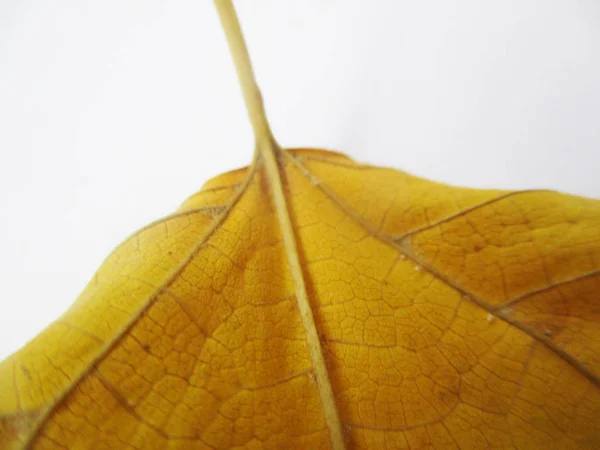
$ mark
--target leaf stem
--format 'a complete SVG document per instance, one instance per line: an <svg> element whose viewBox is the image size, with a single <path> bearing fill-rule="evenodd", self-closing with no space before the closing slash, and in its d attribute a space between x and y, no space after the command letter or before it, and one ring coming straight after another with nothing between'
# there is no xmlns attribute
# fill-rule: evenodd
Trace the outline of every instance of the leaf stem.
<svg viewBox="0 0 600 450"><path fill-rule="evenodd" d="M259 88L257 84L247 48L236 12L231 0L214 0L215 5L224 31L236 70L246 107L254 132L257 146L271 145L277 149L279 148L272 134L265 112L262 96Z"/></svg>
<svg viewBox="0 0 600 450"><path fill-rule="evenodd" d="M261 94L256 82L240 25L231 0L214 0L223 26L237 71L248 113L254 129L256 141L256 150L262 157L281 231L293 281L298 308L306 335L306 340L311 359L316 382L333 450L345 450L345 445L341 423L323 353L322 345L317 329L311 305L307 293L293 226L290 216L282 183L278 158L281 151L274 139L267 121Z"/></svg>

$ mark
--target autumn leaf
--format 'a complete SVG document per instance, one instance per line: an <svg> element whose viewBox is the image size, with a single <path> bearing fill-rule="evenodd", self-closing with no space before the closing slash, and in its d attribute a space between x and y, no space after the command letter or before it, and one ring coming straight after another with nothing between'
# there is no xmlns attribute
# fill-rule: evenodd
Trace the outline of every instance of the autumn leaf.
<svg viewBox="0 0 600 450"><path fill-rule="evenodd" d="M0 364L0 449L68 449L365 448L373 449L428 448L600 448L600 201L545 191L504 191L458 188L424 180L396 170L360 164L339 153L310 149L281 150L271 135L239 27L229 1L216 0L237 68L257 140L255 158L249 167L217 176L184 202L178 211L137 231L113 251L69 310L27 345Z"/></svg>

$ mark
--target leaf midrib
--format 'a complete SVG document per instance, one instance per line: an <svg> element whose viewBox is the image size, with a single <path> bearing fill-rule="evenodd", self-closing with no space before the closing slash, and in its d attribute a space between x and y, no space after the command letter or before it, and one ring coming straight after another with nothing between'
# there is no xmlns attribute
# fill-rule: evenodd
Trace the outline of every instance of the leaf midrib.
<svg viewBox="0 0 600 450"><path fill-rule="evenodd" d="M308 297L297 248L295 233L292 224L282 184L278 160L282 153L273 136L267 119L261 94L256 81L248 52L239 22L231 0L214 0L233 60L249 118L253 128L256 142L256 154L260 154L264 162L267 180L269 184L271 198L278 220L283 238L285 251L293 281L296 298L302 322L306 335L306 340L313 367L314 374L333 450L344 450L345 446L340 419L336 404L312 310Z"/></svg>
<svg viewBox="0 0 600 450"><path fill-rule="evenodd" d="M329 375L324 356L311 305L307 294L306 287L295 236L281 180L280 171L276 155L280 155L282 151L273 144L266 144L261 151L265 164L265 168L270 187L270 191L282 234L285 251L293 281L297 304L306 336L306 340L313 367L314 374L331 440L332 445L335 450L343 450L345 446L341 424Z"/></svg>

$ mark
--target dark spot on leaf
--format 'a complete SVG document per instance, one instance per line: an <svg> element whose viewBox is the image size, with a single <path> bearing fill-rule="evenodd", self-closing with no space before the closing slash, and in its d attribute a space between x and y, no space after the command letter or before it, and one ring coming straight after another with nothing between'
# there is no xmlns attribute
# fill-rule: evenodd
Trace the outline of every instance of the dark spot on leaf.
<svg viewBox="0 0 600 450"><path fill-rule="evenodd" d="M22 366L21 369L25 377L29 380L31 380L32 379L31 374L27 368Z"/></svg>

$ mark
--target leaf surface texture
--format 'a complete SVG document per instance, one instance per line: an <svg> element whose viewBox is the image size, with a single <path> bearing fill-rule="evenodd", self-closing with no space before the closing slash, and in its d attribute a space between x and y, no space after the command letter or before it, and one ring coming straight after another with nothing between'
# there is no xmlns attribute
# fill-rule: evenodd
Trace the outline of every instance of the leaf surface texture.
<svg viewBox="0 0 600 450"><path fill-rule="evenodd" d="M304 282L347 448L391 449L410 448L600 448L600 254L600 201L545 191L514 192L457 188L424 180L396 170L358 164L338 153L300 148L278 153L279 168ZM219 176L186 201L178 211L134 233L109 256L69 311L18 352L0 363L0 448L60 449L331 448L330 432L296 298L297 294L264 162L261 157L250 167Z"/></svg>

